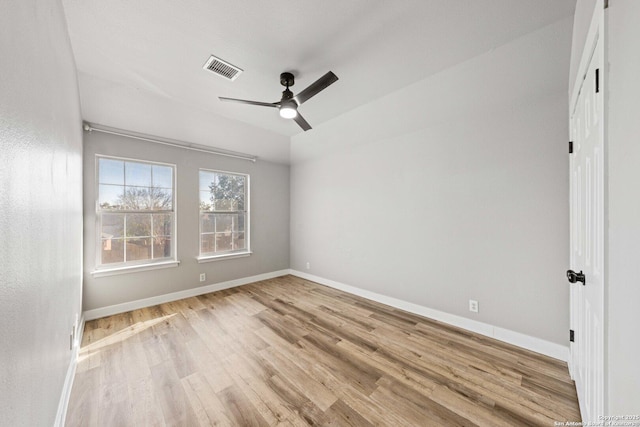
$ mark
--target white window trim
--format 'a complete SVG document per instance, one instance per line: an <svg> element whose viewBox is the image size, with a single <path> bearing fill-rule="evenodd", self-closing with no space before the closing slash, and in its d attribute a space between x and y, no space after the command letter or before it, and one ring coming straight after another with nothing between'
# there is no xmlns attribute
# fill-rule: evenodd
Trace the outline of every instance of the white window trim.
<svg viewBox="0 0 640 427"><path fill-rule="evenodd" d="M217 254L211 253L201 254L202 223L201 218L202 211L198 208L198 222L199 226L198 231L198 255L196 259L198 263L203 263L228 259L246 257L250 256L253 253L250 246L251 242L250 229L250 204L251 200L250 191L250 182L251 184L250 174L235 172L204 168L198 168L198 206L200 202L200 196L199 177L201 171L233 175L240 175L246 177L246 192L245 196L246 214L245 230L246 242L246 248L242 250Z"/></svg>
<svg viewBox="0 0 640 427"><path fill-rule="evenodd" d="M166 261L152 263L148 263L139 265L125 266L115 268L111 268L97 269L89 273L95 278L104 277L122 274L145 271L160 269L170 268L179 266L180 261L176 260Z"/></svg>
<svg viewBox="0 0 640 427"><path fill-rule="evenodd" d="M243 251L241 252L226 253L224 254L216 255L198 256L196 259L198 263L204 263L224 260L227 259L240 258L247 257L251 256L253 252L249 251Z"/></svg>
<svg viewBox="0 0 640 427"><path fill-rule="evenodd" d="M177 223L178 223L176 202L177 198L177 165L175 164L157 161L115 156L96 154L95 157L94 175L95 221L95 248L96 252L95 257L95 269L90 274L94 277L102 277L119 274L157 269L174 267L178 266L180 262L177 258ZM170 258L163 258L154 260L134 261L130 263L123 263L101 264L101 216L99 208L99 159L101 158L141 163L155 165L170 166L173 170L172 196L173 216L171 249L173 256Z"/></svg>

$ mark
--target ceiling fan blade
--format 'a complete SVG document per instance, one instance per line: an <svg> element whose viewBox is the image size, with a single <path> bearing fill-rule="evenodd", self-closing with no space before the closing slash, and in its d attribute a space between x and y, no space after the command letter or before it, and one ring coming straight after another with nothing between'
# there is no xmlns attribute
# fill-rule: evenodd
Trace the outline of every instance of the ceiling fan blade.
<svg viewBox="0 0 640 427"><path fill-rule="evenodd" d="M305 131L312 129L309 123L301 116L299 112L298 113L293 119L301 128Z"/></svg>
<svg viewBox="0 0 640 427"><path fill-rule="evenodd" d="M297 94L294 98L296 102L300 105L326 88L338 80L338 78L333 72L329 71L323 76L317 80L309 86Z"/></svg>
<svg viewBox="0 0 640 427"><path fill-rule="evenodd" d="M260 106L273 107L277 108L279 107L279 103L270 103L254 101L246 100L231 98L220 97L218 98L222 101L229 102L233 102L252 105Z"/></svg>

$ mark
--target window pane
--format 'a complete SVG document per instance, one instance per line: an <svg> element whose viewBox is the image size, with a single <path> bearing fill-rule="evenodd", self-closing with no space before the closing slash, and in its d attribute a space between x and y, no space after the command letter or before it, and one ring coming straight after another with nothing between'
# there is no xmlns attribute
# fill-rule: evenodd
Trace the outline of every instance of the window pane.
<svg viewBox="0 0 640 427"><path fill-rule="evenodd" d="M201 253L211 253L215 252L215 234L202 234L201 237Z"/></svg>
<svg viewBox="0 0 640 427"><path fill-rule="evenodd" d="M231 233L216 233L216 252L228 251L232 251L232 237Z"/></svg>
<svg viewBox="0 0 640 427"><path fill-rule="evenodd" d="M101 260L102 264L119 263L124 262L124 245L122 239L105 238L101 240Z"/></svg>
<svg viewBox="0 0 640 427"><path fill-rule="evenodd" d="M199 190L209 192L210 190L210 186L212 183L214 179L215 175L213 172L204 171L200 171L199 174Z"/></svg>
<svg viewBox="0 0 640 427"><path fill-rule="evenodd" d="M135 187L127 186L124 191L124 195L122 199L123 205L123 209L132 210L145 210L149 209L150 205L150 195L149 188L145 187Z"/></svg>
<svg viewBox="0 0 640 427"><path fill-rule="evenodd" d="M214 203L214 209L217 211L235 211L239 210L237 201L232 199L216 199Z"/></svg>
<svg viewBox="0 0 640 427"><path fill-rule="evenodd" d="M144 237L151 236L151 214L126 214L126 237ZM128 254L126 258L129 258ZM128 251L128 245L127 248Z"/></svg>
<svg viewBox="0 0 640 427"><path fill-rule="evenodd" d="M124 233L124 214L116 214L104 213L101 215L102 221L101 237L104 239L118 238L123 237Z"/></svg>
<svg viewBox="0 0 640 427"><path fill-rule="evenodd" d="M99 158L98 163L99 179L99 183L104 184L109 184L124 185L124 161L103 158Z"/></svg>
<svg viewBox="0 0 640 427"><path fill-rule="evenodd" d="M128 186L132 186L151 187L151 165L147 164L130 162L125 162L125 175L126 183Z"/></svg>
<svg viewBox="0 0 640 427"><path fill-rule="evenodd" d="M238 215L237 216L237 226L234 231L236 230L239 231L245 231L245 226L246 214L240 214Z"/></svg>
<svg viewBox="0 0 640 427"><path fill-rule="evenodd" d="M244 176L221 173L216 173L215 178L211 184L210 189L211 197L214 201L215 210L228 211L244 210L245 180Z"/></svg>
<svg viewBox="0 0 640 427"><path fill-rule="evenodd" d="M172 214L152 214L153 228L153 236L172 236Z"/></svg>
<svg viewBox="0 0 640 427"><path fill-rule="evenodd" d="M232 240L234 250L246 249L245 242L245 233L233 233L233 242Z"/></svg>
<svg viewBox="0 0 640 427"><path fill-rule="evenodd" d="M173 188L173 168L168 166L152 165L152 187Z"/></svg>
<svg viewBox="0 0 640 427"><path fill-rule="evenodd" d="M212 206L211 199L210 200L211 195L209 191L200 191L200 210L203 211L208 211L213 210Z"/></svg>
<svg viewBox="0 0 640 427"><path fill-rule="evenodd" d="M140 238L138 239L126 239L126 261L142 260L146 260L151 258L151 238Z"/></svg>
<svg viewBox="0 0 640 427"><path fill-rule="evenodd" d="M153 240L153 257L154 259L171 257L171 237L155 237Z"/></svg>
<svg viewBox="0 0 640 427"><path fill-rule="evenodd" d="M231 232L234 223L232 215L216 215L216 227L215 231L218 232Z"/></svg>
<svg viewBox="0 0 640 427"><path fill-rule="evenodd" d="M150 194L150 208L153 210L172 210L172 189L162 188L150 188L148 190Z"/></svg>
<svg viewBox="0 0 640 427"><path fill-rule="evenodd" d="M234 197L237 201L237 210L245 210L245 202L246 184L244 176L236 176L236 183L234 191L235 191Z"/></svg>
<svg viewBox="0 0 640 427"><path fill-rule="evenodd" d="M215 231L215 215L213 214L201 214L201 231L202 233L213 232Z"/></svg>
<svg viewBox="0 0 640 427"><path fill-rule="evenodd" d="M123 193L124 187L120 186L112 185L99 185L99 205L101 209L123 209Z"/></svg>

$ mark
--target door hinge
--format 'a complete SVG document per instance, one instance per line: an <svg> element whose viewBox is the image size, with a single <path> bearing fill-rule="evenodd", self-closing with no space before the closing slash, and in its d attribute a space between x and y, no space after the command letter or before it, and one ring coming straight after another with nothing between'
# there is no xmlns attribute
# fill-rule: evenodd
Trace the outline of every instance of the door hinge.
<svg viewBox="0 0 640 427"><path fill-rule="evenodd" d="M609 7L609 0L604 0L604 9L610 8Z"/></svg>
<svg viewBox="0 0 640 427"><path fill-rule="evenodd" d="M573 152L573 141L569 141L569 154L572 154Z"/></svg>
<svg viewBox="0 0 640 427"><path fill-rule="evenodd" d="M599 93L599 87L600 89L599 80L599 68L595 70L595 92L598 93Z"/></svg>
<svg viewBox="0 0 640 427"><path fill-rule="evenodd" d="M575 338L575 335L574 330L571 329L569 332L569 338L570 342L574 342Z"/></svg>

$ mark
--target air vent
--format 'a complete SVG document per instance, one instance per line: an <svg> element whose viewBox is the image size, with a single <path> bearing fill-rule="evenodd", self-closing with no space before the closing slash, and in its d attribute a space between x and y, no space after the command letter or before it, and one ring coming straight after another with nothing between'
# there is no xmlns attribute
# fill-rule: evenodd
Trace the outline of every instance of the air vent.
<svg viewBox="0 0 640 427"><path fill-rule="evenodd" d="M233 81L241 74L243 70L223 60L212 55L203 66L204 69L207 70L228 80Z"/></svg>

